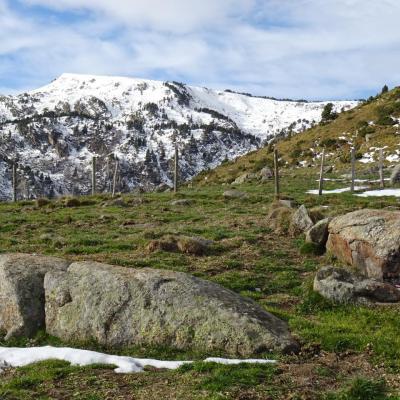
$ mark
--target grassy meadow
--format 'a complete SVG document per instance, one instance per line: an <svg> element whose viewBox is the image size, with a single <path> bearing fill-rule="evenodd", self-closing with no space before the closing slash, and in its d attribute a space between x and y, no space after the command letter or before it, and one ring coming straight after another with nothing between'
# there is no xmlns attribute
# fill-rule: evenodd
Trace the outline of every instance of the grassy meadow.
<svg viewBox="0 0 400 400"><path fill-rule="evenodd" d="M0 204L0 252L22 252L52 255L72 260L92 260L134 268L151 267L185 272L220 284L244 296L252 298L267 310L287 321L302 346L301 353L294 356L268 355L279 359L276 366L251 365L227 366L198 362L175 371L149 370L142 374L117 375L107 366L75 367L63 362L49 361L17 369L9 369L0 376L0 399L184 399L400 399L400 330L399 307L395 305L372 308L335 305L324 300L311 290L313 276L318 267L337 262L326 255L315 255L301 237L279 236L270 229L266 218L273 199L273 181L262 184L244 184L236 187L248 194L248 198L227 200L221 195L229 186L214 184L184 188L176 195L172 193L153 193L122 196L123 202L113 202L107 194L80 198L76 200L27 201ZM305 194L306 190L317 188L317 171L312 168L282 172L282 192L284 196L310 208L317 207L325 215L336 215L361 208L400 207L396 198L361 198L348 193L319 196ZM207 255L199 256L161 251L149 252L146 247L151 240L162 238L169 235L201 236L214 241ZM121 354L167 359L201 359L209 355L158 348L104 349L93 343L68 343L74 346ZM36 338L7 343L0 341L1 346L63 345L59 340L40 334ZM344 182L329 181L325 183L327 189L347 186ZM178 198L190 200L190 205L172 205L171 201Z"/></svg>

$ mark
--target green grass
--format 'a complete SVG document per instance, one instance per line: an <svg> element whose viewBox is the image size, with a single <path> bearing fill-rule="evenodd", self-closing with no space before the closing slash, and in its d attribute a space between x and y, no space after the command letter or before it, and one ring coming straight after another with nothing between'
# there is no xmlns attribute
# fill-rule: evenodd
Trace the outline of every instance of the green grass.
<svg viewBox="0 0 400 400"><path fill-rule="evenodd" d="M186 272L218 283L256 301L264 308L287 321L304 348L316 346L329 353L355 352L380 365L389 373L398 375L400 371L400 321L397 308L371 308L334 305L313 292L310 288L315 270L333 261L304 243L304 239L276 235L265 220L273 197L273 183L241 185L240 189L250 194L247 200L225 200L222 195L226 187L215 185L183 189L176 197L171 193L157 193L123 196L129 207L104 206L109 196L101 195L88 198L77 207L66 208L61 201L54 200L39 208L34 202L0 203L0 252L29 252L53 255L73 260L92 260L135 268L152 267ZM348 383L353 377L339 371L332 375L335 365L318 364L318 360L309 361L305 352L294 359L295 372L286 373L278 366L294 360L277 355L280 361L277 367L265 366L226 366L198 363L173 371L151 371L131 376L117 376L108 368L79 368L56 362L48 362L7 373L0 378L0 399L59 398L129 398L127 392L139 399L164 398L209 399L263 398L286 399L289 392L300 397L306 389L292 382L292 373L303 374L301 366L306 363L315 363L312 381L321 382L321 388L312 390L309 398L321 398L329 391L332 399L356 399L357 390L372 391L377 378L368 369L357 371L359 378L371 383ZM364 207L382 208L399 205L395 198L359 198L347 193L320 197L305 194L306 190L316 187L317 170L283 170L282 175L282 193L309 208L324 206L324 215L336 215ZM169 235L192 235L214 240L210 249L203 257L164 251L152 253L146 251L147 244L154 239L160 239ZM187 359L200 360L212 355L166 348L139 348L113 349L101 348L95 343L69 343L68 345L118 354L165 359ZM60 341L40 333L34 340L23 339L6 344L17 346L53 344L64 345ZM191 205L175 207L169 203L177 197L192 199ZM327 188L342 187L342 182L327 182ZM387 396L394 398L389 386Z"/></svg>

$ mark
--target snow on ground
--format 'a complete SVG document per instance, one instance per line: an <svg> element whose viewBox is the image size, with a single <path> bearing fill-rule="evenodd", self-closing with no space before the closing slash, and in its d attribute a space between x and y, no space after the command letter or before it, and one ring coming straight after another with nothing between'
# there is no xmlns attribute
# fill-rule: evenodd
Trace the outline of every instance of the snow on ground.
<svg viewBox="0 0 400 400"><path fill-rule="evenodd" d="M347 188L343 188L331 190L323 190L322 194L334 194L346 192L350 191L352 189L349 187L345 187ZM319 194L319 190L317 189L313 190L308 190L307 193L309 194L313 194L317 195ZM367 189L367 187L363 186L355 186L354 189L356 191Z"/></svg>
<svg viewBox="0 0 400 400"><path fill-rule="evenodd" d="M42 361L53 359L65 361L78 366L86 366L94 364L116 365L115 373L129 373L142 372L145 366L151 366L156 368L171 369L176 369L185 364L193 362L191 361L164 361L149 359L134 358L125 356L114 356L92 351L69 348L59 348L48 346L43 347L21 348L14 348L0 347L0 373L4 368L13 367L20 367ZM275 363L275 360L261 359L249 359L243 360L235 359L213 358L206 358L204 362L213 362L221 364L232 364L249 363L268 364Z"/></svg>
<svg viewBox="0 0 400 400"><path fill-rule="evenodd" d="M363 193L359 194L357 194L357 196L362 197L372 197L391 196L400 197L400 189L384 189L380 190L375 190L367 191Z"/></svg>

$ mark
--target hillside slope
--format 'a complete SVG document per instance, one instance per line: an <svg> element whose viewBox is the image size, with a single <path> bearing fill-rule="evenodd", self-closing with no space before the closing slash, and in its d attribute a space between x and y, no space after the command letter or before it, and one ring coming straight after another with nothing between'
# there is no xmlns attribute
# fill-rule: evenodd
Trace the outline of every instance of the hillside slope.
<svg viewBox="0 0 400 400"><path fill-rule="evenodd" d="M171 184L171 160L173 156L173 136L176 131L181 154L181 179L189 179L204 169L213 168L226 159L233 159L260 147L263 142L285 131L301 132L320 120L321 112L326 103L294 101L281 101L224 91L189 86L176 82L162 82L128 78L64 74L47 86L16 96L0 96L0 198L9 198L11 193L11 181L10 164L13 159L19 160L20 195L24 197L52 196L71 193L84 194L90 192L90 176L91 160L93 156L99 157L97 183L100 192L109 189L115 157L119 159L120 167L118 190L128 191L137 186L154 186L164 183ZM335 110L349 109L355 106L357 102L335 102Z"/></svg>
<svg viewBox="0 0 400 400"><path fill-rule="evenodd" d="M383 149L385 167L391 167L400 161L400 86L390 91L370 98L356 107L338 114L336 119L322 122L298 135L289 135L276 143L280 156L280 160L283 167L319 167L321 153L325 148L326 156L326 164L334 166L337 171L348 170L350 163L350 150L353 145L356 150L357 168L368 170L378 162L380 154L380 149ZM244 173L257 172L266 165L272 166L273 155L272 154L273 147L271 143L270 145L239 158L233 162L226 162L218 168L210 172L204 173L197 178L196 182L231 182Z"/></svg>

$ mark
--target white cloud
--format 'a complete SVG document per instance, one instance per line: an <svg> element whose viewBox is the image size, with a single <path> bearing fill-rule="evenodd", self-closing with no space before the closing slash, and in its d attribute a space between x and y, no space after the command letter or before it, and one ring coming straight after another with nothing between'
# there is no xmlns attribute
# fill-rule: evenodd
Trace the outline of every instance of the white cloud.
<svg viewBox="0 0 400 400"><path fill-rule="evenodd" d="M240 90L281 97L312 98L350 98L372 93L385 83L392 85L400 83L400 31L397 26L400 15L400 3L396 0L205 0L56 0L20 0L26 5L39 5L65 13L78 12L71 22L60 23L60 19L46 20L37 15L14 10L11 0L0 0L0 86L7 86L7 77L19 75L18 87L34 87L64 72L111 74L166 79L178 79L203 86L230 87ZM9 83L8 87L15 88L17 83Z"/></svg>

